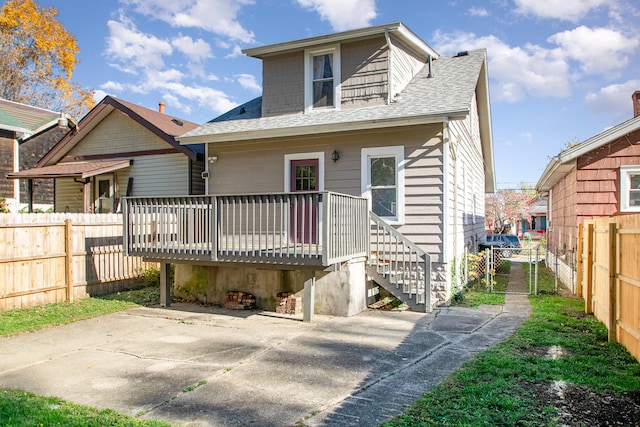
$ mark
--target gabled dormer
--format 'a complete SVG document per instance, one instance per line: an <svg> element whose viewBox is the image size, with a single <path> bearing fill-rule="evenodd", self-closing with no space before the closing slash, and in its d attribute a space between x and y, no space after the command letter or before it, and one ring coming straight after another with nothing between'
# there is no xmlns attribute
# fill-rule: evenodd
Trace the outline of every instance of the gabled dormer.
<svg viewBox="0 0 640 427"><path fill-rule="evenodd" d="M405 26L398 22L389 24L243 50L246 55L262 59L263 65L262 117L290 114L312 113L381 105L392 103L395 97L424 66L430 67L431 59L437 59L439 55Z"/></svg>

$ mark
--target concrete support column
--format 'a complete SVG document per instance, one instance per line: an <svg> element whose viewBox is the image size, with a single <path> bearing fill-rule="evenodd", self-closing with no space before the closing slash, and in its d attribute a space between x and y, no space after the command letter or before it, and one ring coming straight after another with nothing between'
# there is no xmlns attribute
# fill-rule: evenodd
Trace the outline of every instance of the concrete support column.
<svg viewBox="0 0 640 427"><path fill-rule="evenodd" d="M304 289L303 296L303 322L311 322L313 318L314 313L315 299L315 271L305 271Z"/></svg>
<svg viewBox="0 0 640 427"><path fill-rule="evenodd" d="M171 284L170 279L170 264L166 263L160 263L160 305L163 307L169 307L171 302L170 297Z"/></svg>

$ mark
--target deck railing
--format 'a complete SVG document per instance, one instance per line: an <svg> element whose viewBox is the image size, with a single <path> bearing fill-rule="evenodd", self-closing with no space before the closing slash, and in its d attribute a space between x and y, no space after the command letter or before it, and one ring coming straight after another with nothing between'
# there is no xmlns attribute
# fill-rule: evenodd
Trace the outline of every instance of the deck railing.
<svg viewBox="0 0 640 427"><path fill-rule="evenodd" d="M331 265L354 257L367 256L368 248L368 211L366 199L332 192L306 193L288 193L163 197L124 197L125 247L127 254L143 256L152 259L234 262L258 262L276 264L296 264Z"/></svg>

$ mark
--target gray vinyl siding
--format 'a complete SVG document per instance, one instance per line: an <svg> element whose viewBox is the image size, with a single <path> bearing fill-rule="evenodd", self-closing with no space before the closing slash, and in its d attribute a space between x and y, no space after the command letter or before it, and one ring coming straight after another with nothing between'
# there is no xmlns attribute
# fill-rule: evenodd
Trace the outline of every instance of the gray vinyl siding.
<svg viewBox="0 0 640 427"><path fill-rule="evenodd" d="M366 106L383 104L387 101L388 81L388 51L385 38L375 38L341 45L341 74L342 78L341 87L341 102L342 108L356 108Z"/></svg>
<svg viewBox="0 0 640 427"><path fill-rule="evenodd" d="M191 176L190 193L192 195L201 195L205 194L205 182L202 176L202 172L204 172L205 168L204 160L199 160L195 162L190 162L190 172Z"/></svg>
<svg viewBox="0 0 640 427"><path fill-rule="evenodd" d="M117 171L117 180L116 197L125 195L129 177L133 176L132 196L154 196L189 195L189 182L190 178L188 165L189 159L181 153L174 154L153 155L140 157L136 157L131 167Z"/></svg>
<svg viewBox="0 0 640 427"><path fill-rule="evenodd" d="M263 66L263 80L262 113L264 117L296 113L302 113L304 110L304 52L297 52L292 54L280 55L271 57L267 57L262 60Z"/></svg>
<svg viewBox="0 0 640 427"><path fill-rule="evenodd" d="M409 82L425 65L425 61L415 54L402 43L401 41L391 38L392 48L392 57L391 61L392 71L392 99L399 93L400 93Z"/></svg>
<svg viewBox="0 0 640 427"><path fill-rule="evenodd" d="M113 111L93 129L73 148L68 152L67 157L111 154L121 152L143 151L172 148L165 142L139 124L122 113L118 111Z"/></svg>
<svg viewBox="0 0 640 427"><path fill-rule="evenodd" d="M455 209L451 214L451 218L456 222L457 228L453 227L450 236L453 246L451 256L459 259L463 256L465 248L470 251L475 251L478 245L484 238L484 186L485 182L484 169L484 163L481 150L480 141L479 121L475 95L472 104L471 114L464 120L450 122L451 136L452 141L456 141L456 161L454 167L456 174L452 176L452 190L458 192L452 196L452 205Z"/></svg>
<svg viewBox="0 0 640 427"><path fill-rule="evenodd" d="M265 193L285 191L284 156L288 154L323 152L325 169L325 190L361 196L361 149L385 146L404 146L405 182L405 223L398 227L399 231L434 256L434 263L440 259L442 251L443 216L442 139L442 125L434 125L370 132L357 132L276 140L265 140L249 142L219 143L209 145L209 155L219 158L210 168L209 194ZM337 162L332 162L331 155L335 149L341 155Z"/></svg>
<svg viewBox="0 0 640 427"><path fill-rule="evenodd" d="M54 206L55 212L83 213L84 206L83 197L83 185L74 181L73 178L60 178L55 180L55 199Z"/></svg>

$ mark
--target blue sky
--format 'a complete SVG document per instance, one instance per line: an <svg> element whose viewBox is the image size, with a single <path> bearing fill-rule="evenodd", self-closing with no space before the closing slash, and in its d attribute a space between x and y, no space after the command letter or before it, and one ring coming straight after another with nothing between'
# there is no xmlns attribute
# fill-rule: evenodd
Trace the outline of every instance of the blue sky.
<svg viewBox="0 0 640 427"><path fill-rule="evenodd" d="M261 94L261 62L241 54L242 49L390 22L400 21L441 54L481 48L488 50L496 176L499 188L517 188L521 182L536 183L550 158L562 150L568 142L583 141L633 116L631 94L640 88L640 0L502 0L476 1L452 0L36 0L39 5L57 7L60 21L77 39L80 51L73 79L84 87L95 89L97 102L107 94L154 109L164 100L168 113L200 124Z"/></svg>

